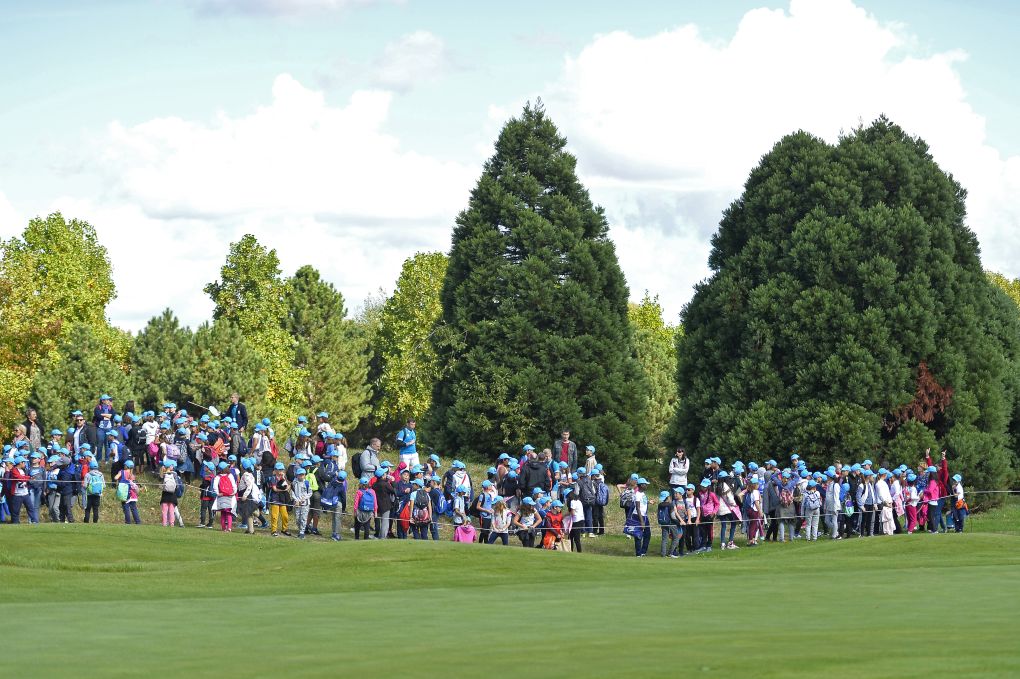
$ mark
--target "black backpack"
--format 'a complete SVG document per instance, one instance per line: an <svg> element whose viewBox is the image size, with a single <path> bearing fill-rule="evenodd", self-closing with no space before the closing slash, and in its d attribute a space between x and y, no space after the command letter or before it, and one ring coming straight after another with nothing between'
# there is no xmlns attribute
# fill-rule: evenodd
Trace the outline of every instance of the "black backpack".
<svg viewBox="0 0 1020 679"><path fill-rule="evenodd" d="M362 475L361 460L360 461L361 453L352 456L351 461L352 470L355 478L360 479Z"/></svg>
<svg viewBox="0 0 1020 679"><path fill-rule="evenodd" d="M427 492L423 490L418 490L415 495L415 499L413 505L414 509L428 509L429 505L429 496Z"/></svg>

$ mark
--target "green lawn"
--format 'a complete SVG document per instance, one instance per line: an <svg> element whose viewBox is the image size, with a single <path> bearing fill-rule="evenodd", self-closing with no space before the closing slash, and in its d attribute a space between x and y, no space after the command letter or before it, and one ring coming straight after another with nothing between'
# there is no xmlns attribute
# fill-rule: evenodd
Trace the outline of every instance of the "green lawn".
<svg viewBox="0 0 1020 679"><path fill-rule="evenodd" d="M899 536L830 543L775 545L676 560L622 558L631 545L619 535L585 542L608 554L565 554L448 543L304 541L145 525L0 526L0 575L4 665L21 677L258 676L474 677L488 675L531 677L669 677L689 674L724 677L1020 677L1020 536L1015 532L1020 510L1016 504L973 520L969 534Z"/></svg>

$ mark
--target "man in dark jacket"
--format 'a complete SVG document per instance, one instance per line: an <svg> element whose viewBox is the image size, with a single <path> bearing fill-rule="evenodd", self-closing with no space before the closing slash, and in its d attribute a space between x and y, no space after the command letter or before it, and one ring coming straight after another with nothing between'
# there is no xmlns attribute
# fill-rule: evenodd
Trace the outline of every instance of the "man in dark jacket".
<svg viewBox="0 0 1020 679"><path fill-rule="evenodd" d="M231 405L226 408L226 415L231 418L232 422L236 422L240 430L245 430L248 423L248 415L246 407L244 403L240 402L239 394L233 393L231 396Z"/></svg>
<svg viewBox="0 0 1020 679"><path fill-rule="evenodd" d="M534 448L529 443L523 447L527 455L527 460L522 467L521 474L521 478L525 493L530 493L532 489L538 487L548 492L551 488L551 480L548 467L544 461L538 459Z"/></svg>
<svg viewBox="0 0 1020 679"><path fill-rule="evenodd" d="M82 445L88 444L92 450L96 450L98 444L97 437L97 430L95 425L86 421L82 411L77 410L72 413L74 420L74 429L71 438L72 448L72 452L76 454L80 454Z"/></svg>
<svg viewBox="0 0 1020 679"><path fill-rule="evenodd" d="M61 465L57 478L57 491L60 496L60 521L68 523L74 523L73 509L75 502L74 498L76 489L80 486L76 468L73 463L65 463Z"/></svg>
<svg viewBox="0 0 1020 679"><path fill-rule="evenodd" d="M590 476L584 468L577 470L578 479L576 483L579 498L582 504L584 515L584 525L582 528L583 533L588 537L593 537L593 507L596 501L595 489Z"/></svg>

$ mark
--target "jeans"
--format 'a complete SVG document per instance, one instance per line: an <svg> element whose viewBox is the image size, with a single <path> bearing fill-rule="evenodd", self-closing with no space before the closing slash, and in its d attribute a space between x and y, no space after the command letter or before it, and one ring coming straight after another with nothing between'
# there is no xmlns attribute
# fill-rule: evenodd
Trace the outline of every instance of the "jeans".
<svg viewBox="0 0 1020 679"><path fill-rule="evenodd" d="M342 529L342 511L340 505L322 505L322 511L331 517L331 534L336 537L340 537L340 532Z"/></svg>
<svg viewBox="0 0 1020 679"><path fill-rule="evenodd" d="M641 536L634 539L635 549L635 556L642 556L647 553L651 537L651 533L649 521L647 517L642 517L643 525L643 530Z"/></svg>
<svg viewBox="0 0 1020 679"><path fill-rule="evenodd" d="M715 516L706 516L702 517L702 521L699 526L700 540L700 548L711 548L713 536L713 531Z"/></svg>
<svg viewBox="0 0 1020 679"><path fill-rule="evenodd" d="M937 532L940 513L937 506L938 505L928 504L927 509L927 520L929 532Z"/></svg>
<svg viewBox="0 0 1020 679"><path fill-rule="evenodd" d="M938 528L943 531L947 530L946 519L944 514L945 504L946 498L939 498L937 502L937 510Z"/></svg>
<svg viewBox="0 0 1020 679"><path fill-rule="evenodd" d="M967 509L963 508L955 508L955 503L953 509L953 517L955 532L962 533L964 530L965 519L967 515Z"/></svg>
<svg viewBox="0 0 1020 679"><path fill-rule="evenodd" d="M490 531L491 523L491 517L481 517L479 520L480 529L478 542L483 544L487 542Z"/></svg>
<svg viewBox="0 0 1020 679"><path fill-rule="evenodd" d="M54 491L49 491L46 496L46 501L49 512L50 521L54 523L58 523L61 521L60 514L60 495Z"/></svg>
<svg viewBox="0 0 1020 679"><path fill-rule="evenodd" d="M432 541L438 541L440 532L439 525L439 519L435 516L430 523L429 528L431 535Z"/></svg>
<svg viewBox="0 0 1020 679"><path fill-rule="evenodd" d="M310 508L308 504L299 505L295 504L294 509L294 516L295 522L299 535L303 535L306 530L308 522Z"/></svg>
<svg viewBox="0 0 1020 679"><path fill-rule="evenodd" d="M522 544L522 547L534 547L535 543L536 535L534 531L520 530L517 535Z"/></svg>
<svg viewBox="0 0 1020 679"><path fill-rule="evenodd" d="M20 518L21 508L25 507L30 523L38 523L38 515L36 509L33 507L31 495L13 495L8 497L8 503L11 516L11 523L16 524L20 523Z"/></svg>
<svg viewBox="0 0 1020 679"><path fill-rule="evenodd" d="M726 515L720 516L720 529L721 547L728 543L732 543L737 526L739 522L735 514L730 514ZM727 541L726 536L727 526L729 529L729 537Z"/></svg>
<svg viewBox="0 0 1020 679"><path fill-rule="evenodd" d="M769 521L765 536L765 541L770 540L775 541L778 534L779 522L777 518L777 514L775 510L771 510L767 514Z"/></svg>
<svg viewBox="0 0 1020 679"><path fill-rule="evenodd" d="M43 505L43 491L42 487L30 487L29 494L32 500L32 504L36 512L38 522L38 515Z"/></svg>
<svg viewBox="0 0 1020 679"><path fill-rule="evenodd" d="M674 553L677 549L680 538L680 531L679 527L675 525L669 526L660 526L661 530L662 538L660 549L660 556L665 557Z"/></svg>
<svg viewBox="0 0 1020 679"><path fill-rule="evenodd" d="M354 528L354 540L360 540L359 536L362 531L364 534L364 539L369 539L370 535L370 527L371 521L361 522L356 520Z"/></svg>
<svg viewBox="0 0 1020 679"><path fill-rule="evenodd" d="M487 544L494 544L497 540L501 540L504 546L508 546L508 534L504 532L505 533L490 532L488 537Z"/></svg>
<svg viewBox="0 0 1020 679"><path fill-rule="evenodd" d="M794 519L781 519L777 522L779 523L778 532L779 541L783 542L788 539L792 541L794 533Z"/></svg>
<svg viewBox="0 0 1020 679"><path fill-rule="evenodd" d="M583 504L584 521L583 532L590 534L593 533L593 506L590 504Z"/></svg>
<svg viewBox="0 0 1020 679"><path fill-rule="evenodd" d="M101 495L88 494L86 498L86 505L84 519L85 524L89 522L89 515L92 514L93 519L92 523L98 523Z"/></svg>
<svg viewBox="0 0 1020 679"><path fill-rule="evenodd" d="M211 526L213 521L213 499L202 499L200 507L200 524L203 525Z"/></svg>
<svg viewBox="0 0 1020 679"><path fill-rule="evenodd" d="M410 529L412 538L416 540L428 540L428 528L430 524L424 524L411 522Z"/></svg>
<svg viewBox="0 0 1020 679"><path fill-rule="evenodd" d="M375 537L378 539L384 539L388 536L390 520L389 519L390 511L388 510L384 512L379 512L375 520L376 528L376 533Z"/></svg>
<svg viewBox="0 0 1020 679"><path fill-rule="evenodd" d="M574 525L569 532L569 539L572 551L579 553L583 551L581 539L583 527L579 525ZM649 530L649 536L650 534L650 528Z"/></svg>
<svg viewBox="0 0 1020 679"><path fill-rule="evenodd" d="M254 533L253 515L255 507L255 502L250 499L241 499L239 498L237 502L240 524L249 533Z"/></svg>
<svg viewBox="0 0 1020 679"><path fill-rule="evenodd" d="M597 535L605 535L605 521L604 519L605 507L597 504L592 506L592 520L593 532Z"/></svg>
<svg viewBox="0 0 1020 679"><path fill-rule="evenodd" d="M874 531L875 513L873 505L864 505L861 514L861 527L860 531L862 536L874 536Z"/></svg>
<svg viewBox="0 0 1020 679"><path fill-rule="evenodd" d="M807 540L817 540L820 511L817 507L813 509L805 510L806 514L806 524Z"/></svg>
<svg viewBox="0 0 1020 679"><path fill-rule="evenodd" d="M141 523L136 501L129 502L123 502L122 507L124 514L125 524L139 524Z"/></svg>

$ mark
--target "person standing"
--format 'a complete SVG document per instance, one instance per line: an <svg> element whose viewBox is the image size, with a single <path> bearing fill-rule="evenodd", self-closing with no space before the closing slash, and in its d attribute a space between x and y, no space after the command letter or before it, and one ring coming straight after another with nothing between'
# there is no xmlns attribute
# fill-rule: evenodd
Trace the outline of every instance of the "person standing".
<svg viewBox="0 0 1020 679"><path fill-rule="evenodd" d="M577 448L575 442L570 440L571 431L567 430L561 431L561 438L554 442L551 448L554 452L554 459L559 462L565 462L571 470L576 469L577 465Z"/></svg>
<svg viewBox="0 0 1020 679"><path fill-rule="evenodd" d="M235 392L231 394L230 398L231 402L226 411L226 415L231 418L231 422L238 424L238 429L243 431L247 427L248 421L248 414L246 406L240 399L239 394Z"/></svg>
<svg viewBox="0 0 1020 679"><path fill-rule="evenodd" d="M968 514L968 508L965 500L964 489L962 483L962 477L959 473L952 477L953 484L951 501L953 502L952 508L955 532L960 533L964 532L964 525L965 519Z"/></svg>
<svg viewBox="0 0 1020 679"><path fill-rule="evenodd" d="M415 466L420 465L419 457L417 451L417 444L416 423L413 418L407 420L406 426L397 433L396 438L400 461L410 468Z"/></svg>
<svg viewBox="0 0 1020 679"><path fill-rule="evenodd" d="M287 531L289 519L288 508L290 501L290 485L286 478L286 467L281 461L274 464L273 476L270 482L270 495L269 493L271 533L275 537L281 533L288 536L291 534Z"/></svg>
<svg viewBox="0 0 1020 679"><path fill-rule="evenodd" d="M646 555L650 543L651 533L648 515L648 509L649 501L646 492L649 482L642 477L637 480L636 488L633 493L634 512L641 528L641 532L639 536L635 538L635 556L642 557Z"/></svg>
<svg viewBox="0 0 1020 679"><path fill-rule="evenodd" d="M365 477L371 478L379 467L380 463L379 452L381 448L381 440L377 438L371 438L369 445L360 455L360 468L358 471Z"/></svg>
<svg viewBox="0 0 1020 679"><path fill-rule="evenodd" d="M685 452L684 447L677 447L673 458L671 458L668 469L669 477L669 484L672 489L683 488L687 485L687 480L690 467L690 461Z"/></svg>
<svg viewBox="0 0 1020 679"><path fill-rule="evenodd" d="M26 437L30 444L33 451L39 449L44 443L44 427L38 420L37 410L29 408L26 413L26 419L23 424L26 430Z"/></svg>
<svg viewBox="0 0 1020 679"><path fill-rule="evenodd" d="M97 457L97 463L102 463L106 461L107 443L106 433L114 428L114 424L113 420L115 413L112 403L112 397L104 393L100 397L98 405L94 408L93 423L96 429L96 436L94 442L90 442L92 445Z"/></svg>

